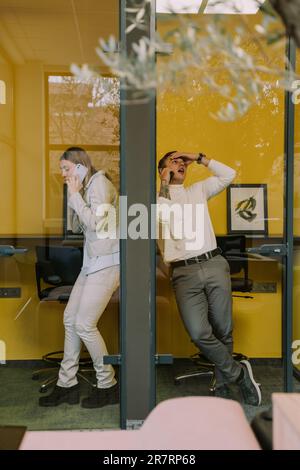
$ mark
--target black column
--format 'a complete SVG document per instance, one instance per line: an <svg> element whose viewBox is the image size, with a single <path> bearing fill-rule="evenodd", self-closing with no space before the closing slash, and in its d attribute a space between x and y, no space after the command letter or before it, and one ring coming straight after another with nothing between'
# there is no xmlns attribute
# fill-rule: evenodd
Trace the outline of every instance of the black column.
<svg viewBox="0 0 300 470"><path fill-rule="evenodd" d="M121 251L121 342L120 346L121 356L121 428L136 426L143 421L155 404L155 286L155 254L156 242L149 237L145 239L121 239L120 245ZM127 196L128 209L132 204L141 203L146 207L148 212L148 233L150 233L151 204L155 202L155 161L156 134L155 115L155 98L154 94L143 102L133 103L134 90L126 90L121 86L121 116L120 120L121 160L121 167L120 196ZM140 37L153 35L155 24L155 1L150 5L145 17L146 31L136 29L128 34L125 33L129 20L126 10L139 2L131 0L120 0L120 31L121 49L129 54L133 53L132 44L138 42ZM125 217L121 207L121 234L134 217Z"/></svg>
<svg viewBox="0 0 300 470"><path fill-rule="evenodd" d="M293 391L293 375L292 352L293 330L293 248L293 227L294 215L293 211L294 205L294 149L295 139L294 135L295 117L294 105L292 99L292 93L287 91L285 95L285 166L284 193L285 197L284 212L284 243L287 248L287 255L284 260L283 265L283 327L282 331L283 347L284 387L284 391L289 392ZM294 41L290 38L288 38L286 54L291 65L293 71L295 70L296 60L296 49Z"/></svg>

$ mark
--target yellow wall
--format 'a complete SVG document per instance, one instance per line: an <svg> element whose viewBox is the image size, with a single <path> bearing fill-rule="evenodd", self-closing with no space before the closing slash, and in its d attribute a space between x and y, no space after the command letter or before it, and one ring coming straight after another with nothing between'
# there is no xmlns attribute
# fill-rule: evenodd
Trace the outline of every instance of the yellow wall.
<svg viewBox="0 0 300 470"><path fill-rule="evenodd" d="M13 68L0 53L0 79L4 81L6 85L6 104L0 105L0 154L1 158L0 162L1 176L0 211L0 233L14 233L15 229L15 137L14 114L14 77Z"/></svg>
<svg viewBox="0 0 300 470"><path fill-rule="evenodd" d="M211 111L216 112L223 103L219 96L204 87L200 93L195 92L202 80L195 70L189 70L182 83L159 90L157 98L157 161L166 152L174 149L185 152L201 152L236 169L238 175L233 183L267 183L268 200L269 236L283 236L283 224L284 128L284 91L280 89L265 93L259 105L255 106L243 117L231 122L216 121L211 115ZM233 305L235 350L253 357L281 357L281 266L274 263L250 263L250 278L256 281L276 282L277 292L265 294L253 293L254 299L246 299L234 298ZM158 317L157 332L159 352L170 352L180 357L195 350L182 326L170 287L165 287L164 293L165 305L158 306ZM226 191L209 201L209 208L215 232L218 236L227 233L226 214ZM209 171L200 165L190 165L186 181L187 186L210 175ZM268 47L267 52L273 66L283 67L284 45L280 48ZM162 35L175 24L163 22L157 25ZM247 18L250 30L257 23L257 16ZM173 59L158 56L158 67L162 67L165 61ZM259 57L259 53L251 43L247 48ZM203 17L198 19L200 24L207 20ZM232 20L236 24L241 20L237 19ZM265 65L260 57L260 63Z"/></svg>
<svg viewBox="0 0 300 470"><path fill-rule="evenodd" d="M1 175L0 198L0 244L6 238L13 237L22 239L10 241L28 248L28 253L10 258L0 258L0 287L21 287L21 298L13 299L0 299L0 341L6 341L7 359L36 359L41 357L44 353L62 348L64 335L62 317L64 305L56 303L40 303L37 297L35 277L35 245L46 243L43 237L49 234L62 236L62 184L59 180L59 197L50 193L50 199L55 199L56 219L50 214L51 219L47 219L46 181L51 179L47 172L45 100L45 73L70 73L70 63L74 62L79 63L83 56L73 39L78 36L78 29L70 19L66 10L59 23L66 33L66 43L61 50L56 50L57 44L53 32L51 16L34 8L27 11L24 7L16 8L15 14L19 19L16 24L11 24L7 13L3 11L4 24L9 23L7 35L2 34L0 48L0 79L6 82L7 94L6 105L0 105L0 169ZM110 352L118 353L118 314L116 304L110 306L101 319L101 328ZM80 33L86 38L85 59L90 63L96 60L96 54L88 44L96 45L99 32L92 28L86 28L89 18L88 9L84 9L81 13ZM114 1L110 5L108 15L106 11L99 12L100 35L118 34L118 2ZM36 39L28 42L27 33L28 20L35 32ZM101 67L102 73L107 73L107 68ZM41 60L32 60L38 56ZM57 186L53 185L54 193Z"/></svg>
<svg viewBox="0 0 300 470"><path fill-rule="evenodd" d="M43 208L45 195L43 190L45 177L44 166L45 145L44 132L44 114L43 69L40 63L28 63L16 66L0 64L0 71L1 77L6 76L8 81L8 104L0 106L0 114L1 132L0 136L1 154L1 170L5 176L2 181L0 204L0 214L1 220L0 235L41 235L45 233Z"/></svg>
<svg viewBox="0 0 300 470"><path fill-rule="evenodd" d="M275 262L263 262L259 262L254 266L250 263L249 277L257 282L270 282L270 278L276 285L276 293L252 293L253 299L239 298L233 298L234 342L234 350L245 354L251 357L262 357L269 358L281 356L281 303L282 299L281 284L281 267ZM157 352L162 353L171 353L176 357L184 357L197 351L196 347L192 344L183 326L177 310L176 303L171 286L166 277L162 278L159 272L157 287Z"/></svg>
<svg viewBox="0 0 300 470"><path fill-rule="evenodd" d="M22 287L22 297L17 299L0 299L0 339L6 342L7 360L36 359L41 358L44 353L63 349L64 330L63 325L63 313L65 305L58 302L40 302L37 295L35 277L35 257L34 240L24 244L28 249L28 253L8 258L0 258L0 287ZM110 304L100 320L101 331L105 339L110 353L118 353L118 304Z"/></svg>
<svg viewBox="0 0 300 470"><path fill-rule="evenodd" d="M266 97L261 106L253 108L246 116L232 123L224 123L213 120L208 113L218 105L215 95L206 92L202 95L190 94L188 83L176 89L158 93L157 108L157 143L158 157L168 150L201 151L239 170L236 183L266 183L268 188L269 231L271 235L282 235L283 191L283 91L277 91L278 107L270 104L270 97ZM0 147L2 179L0 193L0 235L40 235L47 233L45 215L45 151L44 68L40 62L28 62L22 65L13 66L1 58L0 63L0 79L7 80L7 105L0 107ZM51 350L61 349L63 345L62 305L40 303L37 298L34 269L34 244L28 241L29 253L13 258L0 258L0 286L22 286L22 299L0 299L0 338L6 342L8 359L34 359ZM276 282L277 294L254 294L254 300L234 298L235 349L255 357L279 357L281 352L281 268L275 263L250 265L250 277L256 280ZM182 326L169 282L161 278L158 283L157 346L158 352L172 353L176 356L186 356L195 350ZM118 315L115 307L107 311L101 321L102 329L110 353L118 353ZM210 201L210 210L216 234L226 234L226 206L225 192ZM209 174L203 167L196 166L189 169L188 185ZM295 261L295 311L299 311L298 293L300 282L299 272L300 260L298 254ZM299 106L296 110L296 146L298 175L300 166L299 149L300 117ZM300 337L299 316L295 317L295 339ZM295 183L295 207L299 211L299 188ZM296 234L300 234L300 218L297 211L295 219ZM274 62L282 63L278 49L274 55ZM16 316L28 301L27 306L21 314Z"/></svg>
<svg viewBox="0 0 300 470"><path fill-rule="evenodd" d="M245 116L232 122L223 122L212 117L211 112L217 111L223 103L219 95L204 87L200 93L195 92L196 87L194 82L201 82L201 77L195 69L191 69L183 84L176 85L158 91L157 104L157 160L168 151L175 149L187 152L195 152L200 151L235 168L238 172L234 183L266 183L268 192L269 235L282 235L283 227L283 185L284 145L284 91L280 89L265 93L259 105L253 106ZM210 210L216 234L227 234L226 221L226 195L225 192L210 201ZM267 51L272 65L283 68L284 47L279 48L268 47ZM189 185L209 174L207 170L198 166L190 166L185 185ZM158 24L158 28L161 33L167 30L167 23ZM256 17L248 19L249 27L253 28L257 21ZM158 57L158 68L168 59ZM252 45L250 45L252 52L255 55ZM168 60L173 60L172 54ZM169 28L174 25L170 23Z"/></svg>
<svg viewBox="0 0 300 470"><path fill-rule="evenodd" d="M17 190L16 194L17 202L17 234L43 234L43 201L44 193L43 189L44 181L44 154L45 156L44 123L43 72L42 64L38 62L34 62L21 65L16 67L16 100L15 104L16 122L16 168Z"/></svg>
<svg viewBox="0 0 300 470"><path fill-rule="evenodd" d="M28 62L15 66L0 58L0 79L5 80L7 88L7 105L0 105L0 148L1 170L0 209L0 237L30 237L16 243L28 248L28 253L10 258L0 258L0 287L21 287L22 298L12 299L0 299L0 339L6 343L7 360L37 359L47 352L62 349L64 332L62 319L64 304L40 302L37 296L35 276L35 244L44 244L44 239L34 241L31 237L43 237L49 232L61 234L61 223L51 227L46 218L46 199L45 182L47 177L45 167L45 106L44 83L45 72L42 64L38 62ZM109 352L118 353L118 310L116 304L108 307L101 320L101 330L106 340ZM60 203L62 216L62 199ZM25 305L25 309L19 314Z"/></svg>

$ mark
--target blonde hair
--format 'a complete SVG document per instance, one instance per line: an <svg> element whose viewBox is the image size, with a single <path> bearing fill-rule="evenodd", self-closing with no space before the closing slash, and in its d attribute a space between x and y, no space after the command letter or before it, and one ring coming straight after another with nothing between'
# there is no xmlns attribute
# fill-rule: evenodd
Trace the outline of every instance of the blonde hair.
<svg viewBox="0 0 300 470"><path fill-rule="evenodd" d="M85 166L88 170L87 174L82 183L84 187L85 186L89 180L97 171L93 166L91 162L90 158L86 151L80 147L70 147L64 152L60 158L60 162L62 160L66 160L71 162L75 164L81 164Z"/></svg>

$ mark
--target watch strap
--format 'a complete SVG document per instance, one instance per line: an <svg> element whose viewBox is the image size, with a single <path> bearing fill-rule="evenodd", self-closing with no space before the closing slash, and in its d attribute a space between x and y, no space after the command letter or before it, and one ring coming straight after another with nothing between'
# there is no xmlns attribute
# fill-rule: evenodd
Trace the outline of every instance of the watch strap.
<svg viewBox="0 0 300 470"><path fill-rule="evenodd" d="M200 164L201 164L203 156L204 158L205 156L205 154L201 153L198 154L197 163Z"/></svg>

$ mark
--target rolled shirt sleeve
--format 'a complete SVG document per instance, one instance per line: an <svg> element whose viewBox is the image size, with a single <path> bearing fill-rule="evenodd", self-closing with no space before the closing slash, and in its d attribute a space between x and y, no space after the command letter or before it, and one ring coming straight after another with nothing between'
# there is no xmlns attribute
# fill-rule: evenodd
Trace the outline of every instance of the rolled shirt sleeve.
<svg viewBox="0 0 300 470"><path fill-rule="evenodd" d="M224 164L212 159L207 167L211 170L214 175L206 179L202 182L203 186L204 193L207 200L216 195L225 189L234 179L236 175L236 171L228 166Z"/></svg>

